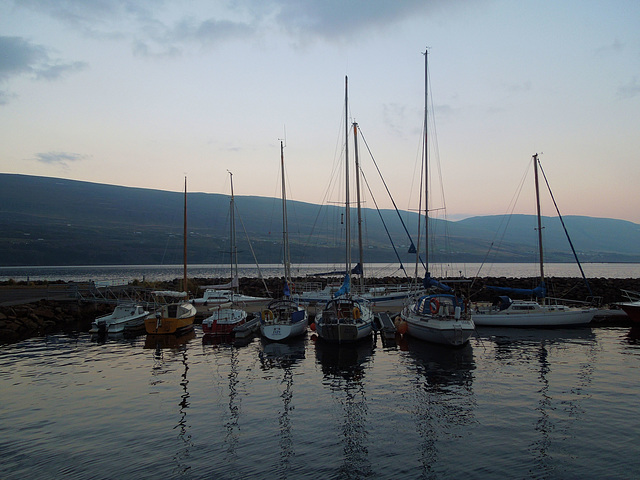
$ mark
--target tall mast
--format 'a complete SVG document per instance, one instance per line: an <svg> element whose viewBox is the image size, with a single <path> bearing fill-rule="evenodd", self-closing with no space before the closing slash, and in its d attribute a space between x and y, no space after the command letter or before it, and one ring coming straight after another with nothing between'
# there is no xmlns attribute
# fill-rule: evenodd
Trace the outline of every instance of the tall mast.
<svg viewBox="0 0 640 480"><path fill-rule="evenodd" d="M287 211L286 202L286 189L285 184L284 161L284 153L283 140L280 141L281 151L281 165L282 187L282 204L283 226L283 245L284 263L285 281L289 284L291 280L290 267L290 255L288 237Z"/></svg>
<svg viewBox="0 0 640 480"><path fill-rule="evenodd" d="M348 77L345 75L345 186L346 184L345 193L345 212L346 234L346 274L350 276L351 270L351 261L350 216L349 178L349 166L348 143L349 130L348 117Z"/></svg>
<svg viewBox="0 0 640 480"><path fill-rule="evenodd" d="M539 191L538 170L538 154L534 154L533 156L536 199L537 216L538 232L539 252L540 272L541 282L544 282L545 278L544 276L543 255L542 232L541 214L540 199Z"/></svg>
<svg viewBox="0 0 640 480"><path fill-rule="evenodd" d="M424 187L425 199L425 262L426 274L429 275L429 193L429 186L428 153L428 82L428 48L426 48L424 53L425 59L425 95L424 118L424 142L423 146L424 156L424 179L425 183Z"/></svg>
<svg viewBox="0 0 640 480"><path fill-rule="evenodd" d="M183 260L184 264L183 279L183 288L188 298L187 270L187 178L185 175L184 207L184 211L183 240Z"/></svg>
<svg viewBox="0 0 640 480"><path fill-rule="evenodd" d="M233 290L234 281L238 276L237 253L236 241L235 237L236 233L235 222L235 204L233 186L233 173L229 171L231 187L230 210L230 236L231 258L230 262L231 276L231 285Z"/></svg>
<svg viewBox="0 0 640 480"><path fill-rule="evenodd" d="M362 272L360 275L360 285L363 286L364 282L364 268L363 253L362 230L361 202L360 189L360 172L357 136L358 124L353 121L354 143L355 167L356 183L357 205L358 238L359 254L359 262Z"/></svg>

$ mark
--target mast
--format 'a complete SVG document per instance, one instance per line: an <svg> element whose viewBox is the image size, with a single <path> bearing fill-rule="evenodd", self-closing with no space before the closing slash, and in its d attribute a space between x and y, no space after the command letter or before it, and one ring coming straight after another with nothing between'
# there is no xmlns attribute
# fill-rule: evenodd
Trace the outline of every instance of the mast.
<svg viewBox="0 0 640 480"><path fill-rule="evenodd" d="M357 205L358 238L359 254L359 264L362 269L362 273L360 275L360 282L361 288L364 284L364 267L363 254L362 229L361 203L360 188L360 172L357 136L358 124L353 121L354 143L355 165Z"/></svg>
<svg viewBox="0 0 640 480"><path fill-rule="evenodd" d="M183 275L183 287L188 299L187 269L187 178L185 175L184 207L184 211L183 240L183 260L184 264Z"/></svg>
<svg viewBox="0 0 640 480"><path fill-rule="evenodd" d="M235 237L236 233L235 222L235 204L233 186L233 174L229 171L231 187L230 210L230 236L231 256L230 263L231 277L231 281L232 291L234 288L234 282L238 275L237 254L236 241Z"/></svg>
<svg viewBox="0 0 640 480"><path fill-rule="evenodd" d="M536 200L537 215L538 233L539 250L540 272L541 282L544 283L545 279L544 275L543 258L542 230L541 218L540 197L539 192L538 169L538 154L534 154L533 156Z"/></svg>
<svg viewBox="0 0 640 480"><path fill-rule="evenodd" d="M345 75L345 211L346 233L346 274L350 276L351 270L351 261L350 214L349 181L349 166L348 143L349 130L348 117L348 77Z"/></svg>
<svg viewBox="0 0 640 480"><path fill-rule="evenodd" d="M285 280L289 285L291 281L290 264L290 255L288 237L287 211L286 202L286 189L285 184L284 161L284 153L283 140L280 141L281 153L281 165L282 187L282 204L283 226L283 240L284 268Z"/></svg>
<svg viewBox="0 0 640 480"><path fill-rule="evenodd" d="M429 276L429 196L428 198L429 190L428 149L429 148L428 141L428 52L428 48L425 48L425 95L424 118L424 142L423 146L424 156L424 179L425 183L424 187L425 199L425 268L426 276Z"/></svg>

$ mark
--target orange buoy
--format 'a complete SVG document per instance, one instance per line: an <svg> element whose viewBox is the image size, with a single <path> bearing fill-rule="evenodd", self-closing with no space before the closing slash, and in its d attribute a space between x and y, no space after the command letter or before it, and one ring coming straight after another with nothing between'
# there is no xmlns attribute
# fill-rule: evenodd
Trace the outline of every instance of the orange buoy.
<svg viewBox="0 0 640 480"><path fill-rule="evenodd" d="M401 334L405 334L406 333L408 329L408 325L406 321L401 320L397 323L396 328L397 332Z"/></svg>
<svg viewBox="0 0 640 480"><path fill-rule="evenodd" d="M316 331L316 326L315 322L310 324L310 328L312 331Z"/></svg>

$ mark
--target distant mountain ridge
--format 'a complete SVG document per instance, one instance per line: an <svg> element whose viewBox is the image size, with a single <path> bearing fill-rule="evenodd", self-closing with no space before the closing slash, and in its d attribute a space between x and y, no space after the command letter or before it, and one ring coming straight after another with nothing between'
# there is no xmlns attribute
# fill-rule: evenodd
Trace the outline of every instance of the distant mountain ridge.
<svg viewBox="0 0 640 480"><path fill-rule="evenodd" d="M108 185L55 178L0 173L0 265L9 266L25 265L178 264L182 263L182 221L183 193ZM529 215L511 215L506 233L495 234L506 219L501 215L473 217L454 222L436 221L433 230L440 232L448 231L451 256L438 251L431 255L431 261L483 262L492 243L492 261L533 262L537 248L534 218ZM289 200L289 221L292 262L297 263L339 263L344 256L340 231L343 209L338 206L323 206ZM564 219L581 262L640 262L640 225L622 220L567 215ZM188 263L229 263L229 196L222 194L188 193ZM253 263L252 248L259 263L278 263L282 260L280 199L261 197L236 195L238 242L241 263ZM407 253L410 242L395 211L363 209L366 221L365 238L366 261L414 263L415 255ZM572 261L572 255L559 219L555 217L544 217L545 261ZM416 241L417 213L401 212L406 227ZM243 229L251 240L251 246L246 239ZM387 236L388 230L395 249Z"/></svg>

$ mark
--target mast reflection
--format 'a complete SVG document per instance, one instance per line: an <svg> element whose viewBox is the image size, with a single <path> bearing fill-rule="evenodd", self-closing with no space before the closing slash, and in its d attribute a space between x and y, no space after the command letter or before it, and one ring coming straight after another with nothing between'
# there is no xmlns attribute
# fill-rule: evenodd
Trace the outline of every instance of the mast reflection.
<svg viewBox="0 0 640 480"><path fill-rule="evenodd" d="M436 474L434 468L438 460L438 443L447 440L453 430L472 425L475 421L474 412L475 400L472 387L473 379L472 371L476 368L471 344L455 347L427 343L405 335L402 340L401 349L408 351L411 361L410 368L415 374L411 381L414 385L415 398L412 402L417 432L420 437L420 462L422 466L422 475L428 479Z"/></svg>
<svg viewBox="0 0 640 480"><path fill-rule="evenodd" d="M340 440L343 446L343 461L339 469L338 478L358 478L367 477L373 474L370 461L368 457L368 441L369 433L366 427L368 410L364 380L367 365L373 353L374 347L374 339L370 337L358 342L346 345L329 343L318 340L315 345L316 359L322 368L323 376L323 383L332 393L334 397L334 403L343 410Z"/></svg>
<svg viewBox="0 0 640 480"><path fill-rule="evenodd" d="M293 409L293 383L294 379L293 370L294 366L305 358L306 342L305 338L299 338L286 342L272 342L262 338L259 356L261 369L265 371L274 369L283 371L282 383L284 388L280 396L282 398L283 406L278 418L280 434L279 445L280 449L279 478L286 478L291 466L291 460L295 454L290 414Z"/></svg>
<svg viewBox="0 0 640 480"><path fill-rule="evenodd" d="M192 330L180 336L170 335L147 335L144 348L154 350L153 380L152 385L163 383L159 376L170 372L169 365L178 358L183 367L180 383L182 390L178 404L178 423L172 428L178 431L177 437L182 443L181 447L177 449L172 458L175 462L174 473L178 475L183 475L191 468L188 462L190 450L193 446L192 438L189 432L190 427L187 421L187 411L190 405L189 399L190 395L188 389L189 382L188 377L188 343L196 337L196 332ZM165 349L174 354L173 358L165 359Z"/></svg>

